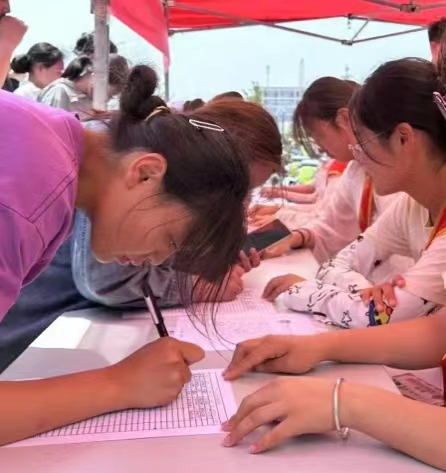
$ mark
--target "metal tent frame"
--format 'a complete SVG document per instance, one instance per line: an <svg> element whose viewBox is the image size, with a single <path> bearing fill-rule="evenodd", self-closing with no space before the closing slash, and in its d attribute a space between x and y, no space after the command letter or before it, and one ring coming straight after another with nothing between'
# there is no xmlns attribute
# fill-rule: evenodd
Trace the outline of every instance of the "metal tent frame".
<svg viewBox="0 0 446 473"><path fill-rule="evenodd" d="M375 22L386 23L386 21L377 19L373 13L366 16L357 16L348 14L330 18L346 18L350 20L360 20L364 22L350 38L342 38L315 33L286 25L292 21L278 22L259 20L193 6L184 1L170 0L159 0L163 5L166 23L169 37L179 34L252 26L264 26L279 30L337 43L343 45L348 46L415 33L425 30L425 26L419 26L402 31L363 38L359 38L370 23ZM95 71L93 104L97 110L104 110L106 106L106 99L108 68L109 14L110 0L91 0L92 10L95 16L95 50L94 63ZM229 20L229 25L222 25L192 28L175 28L170 26L169 21L172 8ZM415 14L423 11L446 7L446 2L423 4L416 0L407 0L405 4L389 0L362 0L378 7L387 7L408 15ZM166 101L170 96L170 79L168 70L165 70L165 91ZM401 22L389 21L387 23L411 26L417 25L417 22Z"/></svg>

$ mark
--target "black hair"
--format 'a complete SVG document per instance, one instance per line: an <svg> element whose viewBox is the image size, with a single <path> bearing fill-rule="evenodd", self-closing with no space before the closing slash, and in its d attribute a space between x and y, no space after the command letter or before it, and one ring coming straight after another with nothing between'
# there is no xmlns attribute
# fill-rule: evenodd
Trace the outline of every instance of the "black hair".
<svg viewBox="0 0 446 473"><path fill-rule="evenodd" d="M328 76L316 80L307 88L295 110L293 117L293 134L295 139L305 150L311 156L315 155L314 148L310 137L308 131L314 120L321 120L329 122L335 125L337 114L341 108L347 108L350 100L355 92L360 86L356 82L349 80L344 80Z"/></svg>
<svg viewBox="0 0 446 473"><path fill-rule="evenodd" d="M59 61L63 60L63 53L56 47L48 43L42 42L33 45L26 54L20 55L13 58L10 66L13 71L18 74L31 73L34 65L40 64L47 68L54 66Z"/></svg>
<svg viewBox="0 0 446 473"><path fill-rule="evenodd" d="M111 54L109 58L109 79L108 81L109 85L114 86L118 89L119 92L124 88L129 78L130 72L128 61L124 57L117 54Z"/></svg>
<svg viewBox="0 0 446 473"><path fill-rule="evenodd" d="M94 33L83 33L80 38L76 42L76 44L73 52L78 56L92 56L94 53ZM110 39L109 44L109 54L118 54L118 49L114 43Z"/></svg>
<svg viewBox="0 0 446 473"><path fill-rule="evenodd" d="M350 103L350 116L353 130L360 144L361 140L358 131L358 124L370 129L383 143L389 138L398 124L407 123L415 129L425 132L430 138L434 146L442 153L446 155L446 121L433 99L433 94L441 89L434 65L429 61L417 58L405 58L383 64L366 80L362 88L356 92ZM373 156L368 155L372 160Z"/></svg>
<svg viewBox="0 0 446 473"><path fill-rule="evenodd" d="M183 112L186 112L193 111L205 105L205 103L201 98L197 98L195 99L186 101L183 105Z"/></svg>
<svg viewBox="0 0 446 473"><path fill-rule="evenodd" d="M430 24L428 28L428 34L429 42L434 42L439 43L441 40L445 31L446 31L446 18L442 16L442 18Z"/></svg>
<svg viewBox="0 0 446 473"><path fill-rule="evenodd" d="M74 81L78 80L85 75L93 73L93 62L89 57L85 56L81 56L76 58L71 61L63 72L61 77Z"/></svg>
<svg viewBox="0 0 446 473"><path fill-rule="evenodd" d="M185 271L216 285L210 296L212 300L216 300L225 276L236 261L246 237L244 201L249 192L249 173L242 144L228 130L224 130L214 123L214 129L198 128L194 120L200 119L193 113L187 115L168 111L165 102L154 94L158 80L155 72L149 66L137 66L132 69L128 82L121 95L120 112L110 125L111 145L114 152L125 153L138 148L161 154L167 160L167 169L163 183L163 193L166 198L181 202L192 212L193 222L186 238L176 253L175 266L179 272L180 289L184 305L189 305L191 301L184 275Z"/></svg>
<svg viewBox="0 0 446 473"><path fill-rule="evenodd" d="M118 87L119 89L123 89L129 77L130 71L127 60L123 57L116 54L110 55L109 70L109 84ZM72 60L66 68L61 77L74 81L75 81L87 74L93 73L93 60L87 56L81 56Z"/></svg>

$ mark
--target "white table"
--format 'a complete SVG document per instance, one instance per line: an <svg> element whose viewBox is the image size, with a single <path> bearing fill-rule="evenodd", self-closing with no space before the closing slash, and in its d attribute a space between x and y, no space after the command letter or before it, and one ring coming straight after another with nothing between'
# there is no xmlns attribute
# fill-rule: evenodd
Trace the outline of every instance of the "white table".
<svg viewBox="0 0 446 473"><path fill-rule="evenodd" d="M341 444L333 435L300 437L273 451L259 456L247 454L247 442L229 450L220 446L222 436L217 435L78 444L0 449L0 473L135 473L184 471L186 467L195 473L235 473L243 471L294 473L299 472L344 472L349 471L368 472L385 471L411 473L426 472L435 470L401 454L390 450L367 436L353 432L347 444ZM150 339L147 319L137 320L119 320L102 311L80 311L55 323L20 357L4 372L0 379L19 379L60 374L108 365L127 355ZM286 259L265 262L262 268L247 275L247 285L261 291L270 277L290 272L311 278L318 267L310 252L301 251ZM379 366L343 365L326 365L316 370L316 375L333 377L343 376L350 380L397 391L385 369ZM235 396L238 401L270 380L273 376L252 374L233 383ZM208 352L206 357L196 368L224 368L225 360L216 353Z"/></svg>

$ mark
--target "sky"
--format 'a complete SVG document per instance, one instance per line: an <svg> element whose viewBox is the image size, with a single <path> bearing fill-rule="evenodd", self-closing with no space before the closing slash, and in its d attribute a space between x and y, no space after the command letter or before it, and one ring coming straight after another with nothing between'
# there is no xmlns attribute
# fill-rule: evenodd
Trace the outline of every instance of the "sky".
<svg viewBox="0 0 446 473"><path fill-rule="evenodd" d="M303 86L307 86L318 77L329 75L342 77L348 67L354 80L362 81L380 64L388 60L410 56L430 58L426 31L349 46L261 26L249 27L174 35L170 40L172 66L170 70L171 100L178 101L200 97L206 100L226 90L248 91L254 81L266 86L267 80L267 67L269 66L269 86L299 86L301 81L300 62L304 60ZM27 23L29 28L24 40L17 50L17 54L25 52L34 44L41 41L49 42L67 52L71 51L76 40L82 32L93 31L93 17L90 13L90 0L10 0L12 13ZM110 24L110 37L117 44L120 53L129 59L133 64L146 63L155 67L159 74L163 75L162 58L158 51L113 17ZM361 25L360 21L349 23L346 18L300 22L290 25L304 30L345 39L350 39ZM380 35L403 30L400 26L374 23L367 26L359 38Z"/></svg>

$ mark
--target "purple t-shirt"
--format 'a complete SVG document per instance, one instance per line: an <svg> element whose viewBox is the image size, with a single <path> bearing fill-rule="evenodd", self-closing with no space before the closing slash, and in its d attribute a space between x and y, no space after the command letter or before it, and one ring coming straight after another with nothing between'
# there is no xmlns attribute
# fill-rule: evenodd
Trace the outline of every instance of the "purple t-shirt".
<svg viewBox="0 0 446 473"><path fill-rule="evenodd" d="M30 282L50 263L58 248L68 236L71 230L77 186L77 173L83 150L83 128L75 117L64 111L52 108L0 90L0 321L17 298L22 286Z"/></svg>

